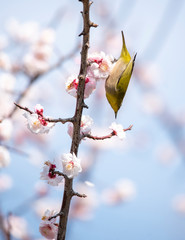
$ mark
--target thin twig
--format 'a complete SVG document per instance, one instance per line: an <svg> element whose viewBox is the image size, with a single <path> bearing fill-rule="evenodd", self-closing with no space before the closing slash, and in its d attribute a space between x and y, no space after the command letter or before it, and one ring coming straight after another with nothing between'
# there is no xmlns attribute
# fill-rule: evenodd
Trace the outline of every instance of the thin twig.
<svg viewBox="0 0 185 240"><path fill-rule="evenodd" d="M114 131L113 131L109 134L104 136L98 137L100 136L93 136L90 134L82 134L81 139L86 138L92 139L95 140L103 140L108 139L114 136L116 136L116 132ZM133 125L131 125L127 128L122 130L125 132L128 131L132 129Z"/></svg>
<svg viewBox="0 0 185 240"><path fill-rule="evenodd" d="M48 122L52 122L56 123L61 122L59 123L65 124L67 122L73 122L74 120L74 118L68 118L64 119L60 118L54 119L42 116L42 119ZM30 113L31 114L35 113L29 109L30 108L24 107L16 103L13 104L17 105L15 106L21 109Z"/></svg>
<svg viewBox="0 0 185 240"><path fill-rule="evenodd" d="M72 191L72 195L75 196L82 198L86 198L87 196L88 195L82 194L80 194L77 192Z"/></svg>
<svg viewBox="0 0 185 240"><path fill-rule="evenodd" d="M47 219L49 220L49 221L54 218L58 218L56 217L61 216L65 213L62 212L60 212L54 215Z"/></svg>

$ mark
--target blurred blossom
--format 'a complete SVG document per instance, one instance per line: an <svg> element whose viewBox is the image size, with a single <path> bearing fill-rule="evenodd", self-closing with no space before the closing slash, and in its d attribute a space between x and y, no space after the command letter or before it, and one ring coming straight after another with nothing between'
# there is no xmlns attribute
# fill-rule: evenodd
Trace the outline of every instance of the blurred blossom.
<svg viewBox="0 0 185 240"><path fill-rule="evenodd" d="M56 222L56 218L51 218L53 219L49 220L48 219L56 214L56 212L54 211L46 210L45 214L42 216L42 220L39 226L39 230L42 235L43 236L47 238L48 239L57 239L58 228L58 224Z"/></svg>
<svg viewBox="0 0 185 240"><path fill-rule="evenodd" d="M1 122L0 123L0 141L6 141L10 139L12 135L13 125L11 120L9 119L5 119Z"/></svg>
<svg viewBox="0 0 185 240"><path fill-rule="evenodd" d="M8 73L2 73L4 74L0 74L0 89L4 90L5 91L12 91L14 90L15 82L16 84L16 79L12 74Z"/></svg>
<svg viewBox="0 0 185 240"><path fill-rule="evenodd" d="M94 187L94 183L87 181L83 182L88 186L90 187Z"/></svg>
<svg viewBox="0 0 185 240"><path fill-rule="evenodd" d="M112 63L114 59L113 58L112 56L107 55L106 56L104 52L99 52L101 53L94 52L96 53L89 54L88 59L88 61L90 65L87 69L87 75L90 77L92 77L97 80L106 80L106 79L109 75L113 65Z"/></svg>
<svg viewBox="0 0 185 240"><path fill-rule="evenodd" d="M3 118L7 115L8 115L11 109L12 109L12 105L13 101L12 97L8 94L4 92L1 92L0 90L0 120L3 116Z"/></svg>
<svg viewBox="0 0 185 240"><path fill-rule="evenodd" d="M61 203L58 199L58 201L50 198L42 198L38 200L36 200L33 204L33 206L34 210L39 217L42 218L43 214L44 214L46 209L49 209L51 211L53 210L53 206L55 206L55 210L58 212L60 211Z"/></svg>
<svg viewBox="0 0 185 240"><path fill-rule="evenodd" d="M96 155L96 151L95 149L91 149L93 150L87 153L89 154L85 153L80 153L81 165L81 166L83 170L83 172L85 172L89 170L92 166L92 163L93 165L95 159L94 159Z"/></svg>
<svg viewBox="0 0 185 240"><path fill-rule="evenodd" d="M27 112L26 111L23 115L27 120L27 126L29 130L33 133L37 134L41 134L48 133L50 130L55 124L50 122L47 122L41 117L37 114L31 114Z"/></svg>
<svg viewBox="0 0 185 240"><path fill-rule="evenodd" d="M146 86L147 87L156 87L159 82L160 77L160 73L158 67L159 66L154 63L144 63L146 64L138 65L136 66L135 73L140 82Z"/></svg>
<svg viewBox="0 0 185 240"><path fill-rule="evenodd" d="M117 135L119 139L124 140L122 139L126 138L126 134L124 130L123 131L123 126L120 124L116 124L114 121L109 128L112 129L115 134L116 135Z"/></svg>
<svg viewBox="0 0 185 240"><path fill-rule="evenodd" d="M30 43L34 41L38 35L38 33L39 27L37 22L31 22L20 23L15 19L10 19L7 23L7 30L8 32L15 41L22 43Z"/></svg>
<svg viewBox="0 0 185 240"><path fill-rule="evenodd" d="M78 158L77 158L75 154L67 153L68 154L63 154L62 157L63 173L67 175L69 177L67 178L72 178L77 176L82 170L81 165L81 160Z"/></svg>
<svg viewBox="0 0 185 240"><path fill-rule="evenodd" d="M40 149L31 148L28 150L27 151L29 154L29 162L34 165L36 166L40 166L39 167L43 164L45 157L44 153L39 150Z"/></svg>
<svg viewBox="0 0 185 240"><path fill-rule="evenodd" d="M82 115L80 130L80 133L81 135L86 134L90 134L91 132L91 127L93 123L93 119L87 115ZM73 134L73 124L70 122L68 125L68 133L71 138Z"/></svg>
<svg viewBox="0 0 185 240"><path fill-rule="evenodd" d="M40 34L39 33L38 42L40 44L46 44L50 45L48 44L53 44L55 40L55 36L56 34L54 29L50 28L45 28L47 29L42 30Z"/></svg>
<svg viewBox="0 0 185 240"><path fill-rule="evenodd" d="M27 228L28 229L26 220L24 218L12 215L11 215L7 218L9 219L5 219L4 224L5 229L10 232L12 236L18 239L20 239L24 240L29 239L28 232Z"/></svg>
<svg viewBox="0 0 185 240"><path fill-rule="evenodd" d="M173 208L178 212L182 214L185 214L185 194L180 194L182 195L177 195L173 200Z"/></svg>
<svg viewBox="0 0 185 240"><path fill-rule="evenodd" d="M6 53L2 52L0 52L0 68L6 71L10 71L11 69L11 62L9 57Z"/></svg>
<svg viewBox="0 0 185 240"><path fill-rule="evenodd" d="M142 104L143 106L143 108L147 113L152 114L159 114L163 111L164 107L164 104L160 96L154 93L148 93L144 95Z"/></svg>
<svg viewBox="0 0 185 240"><path fill-rule="evenodd" d="M173 162L173 160L177 157L177 153L175 147L172 145L161 145L157 150L157 155L161 163L165 164L169 164Z"/></svg>
<svg viewBox="0 0 185 240"><path fill-rule="evenodd" d="M47 44L43 45L42 45L37 44L33 45L31 50L32 50L30 55L33 54L34 58L41 61L48 61L51 56L53 52L53 48L49 45L45 45Z"/></svg>
<svg viewBox="0 0 185 240"><path fill-rule="evenodd" d="M29 53L25 55L23 59L23 63L26 70L29 75L33 77L39 75L39 74L43 74L45 72L49 69L49 63L43 60L41 60L35 57L32 53Z"/></svg>
<svg viewBox="0 0 185 240"><path fill-rule="evenodd" d="M122 202L128 201L132 200L135 195L136 192L135 185L131 180L127 179L121 179L111 188L109 188L103 191L102 196L103 201L107 204L113 205L118 204Z"/></svg>
<svg viewBox="0 0 185 240"><path fill-rule="evenodd" d="M0 35L0 51L7 47L8 45L8 41L6 36L2 35Z"/></svg>
<svg viewBox="0 0 185 240"><path fill-rule="evenodd" d="M0 169L4 167L7 167L10 163L10 156L9 152L5 147L1 146L0 147Z"/></svg>
<svg viewBox="0 0 185 240"><path fill-rule="evenodd" d="M72 75L67 79L66 84L66 91L71 95L75 97L77 97L77 92L78 84L79 80L77 76L73 75ZM87 76L85 80L85 87L84 98L88 98L92 92L96 89L96 82L94 78L90 78Z"/></svg>
<svg viewBox="0 0 185 240"><path fill-rule="evenodd" d="M3 192L11 188L13 184L12 178L8 175L6 174L1 174L0 177L0 192Z"/></svg>
<svg viewBox="0 0 185 240"><path fill-rule="evenodd" d="M49 191L49 188L47 184L43 182L38 181L35 185L34 189L35 189L36 192L39 197L43 197L47 195L48 195Z"/></svg>
<svg viewBox="0 0 185 240"><path fill-rule="evenodd" d="M58 186L63 180L63 176L59 176L59 175L54 173L54 171L55 171L57 167L57 163L56 162L50 163L52 162L48 161L44 163L43 170L40 174L40 179L42 180L46 180L48 184L52 185L53 186Z"/></svg>
<svg viewBox="0 0 185 240"><path fill-rule="evenodd" d="M84 198L81 198L77 197L73 199L72 205L70 213L69 213L71 218L73 218L81 220L88 220L92 218L93 217L93 213L95 209L98 205L98 200L97 195L94 188L90 187L83 183L78 183L77 187L76 185L74 190L81 194L84 194L88 197Z"/></svg>

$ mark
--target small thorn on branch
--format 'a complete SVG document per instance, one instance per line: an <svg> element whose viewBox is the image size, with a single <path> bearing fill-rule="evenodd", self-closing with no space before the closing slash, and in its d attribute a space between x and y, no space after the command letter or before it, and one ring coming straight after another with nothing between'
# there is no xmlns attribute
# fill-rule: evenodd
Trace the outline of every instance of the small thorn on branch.
<svg viewBox="0 0 185 240"><path fill-rule="evenodd" d="M85 35L84 29L78 36L81 37L79 36Z"/></svg>
<svg viewBox="0 0 185 240"><path fill-rule="evenodd" d="M82 194L80 194L77 192L72 191L72 196L76 196L82 198L86 198L87 196L88 195Z"/></svg>
<svg viewBox="0 0 185 240"><path fill-rule="evenodd" d="M83 102L82 107L88 109L88 106L84 103L86 102Z"/></svg>
<svg viewBox="0 0 185 240"><path fill-rule="evenodd" d="M93 3L93 1L90 1L89 4L89 8Z"/></svg>

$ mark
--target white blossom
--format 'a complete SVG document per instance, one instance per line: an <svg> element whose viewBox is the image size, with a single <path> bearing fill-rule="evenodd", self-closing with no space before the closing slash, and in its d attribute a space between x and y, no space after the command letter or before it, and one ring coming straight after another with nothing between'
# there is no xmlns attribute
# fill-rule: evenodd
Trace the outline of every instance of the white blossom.
<svg viewBox="0 0 185 240"><path fill-rule="evenodd" d="M69 154L63 154L62 157L63 173L67 175L69 177L67 178L72 178L78 175L82 170L80 162L81 162L79 158L77 158L75 154L67 153Z"/></svg>
<svg viewBox="0 0 185 240"><path fill-rule="evenodd" d="M31 114L26 112L26 113L23 114L23 115L27 120L28 123L27 124L28 129L33 133L38 134L48 133L51 128L55 125L54 123L46 122L42 117L35 113Z"/></svg>
<svg viewBox="0 0 185 240"><path fill-rule="evenodd" d="M80 130L80 133L81 135L86 134L90 134L91 131L91 127L93 123L93 119L86 115L82 115ZM72 138L73 132L73 125L74 124L70 123L68 125L68 133Z"/></svg>
<svg viewBox="0 0 185 240"><path fill-rule="evenodd" d="M71 95L75 97L77 97L77 90L79 81L77 76L73 75L72 75L67 79L66 84L66 91ZM94 91L96 87L96 83L95 79L91 77L91 78L87 76L85 80L85 85L84 98L88 98L93 91Z"/></svg>
<svg viewBox="0 0 185 240"><path fill-rule="evenodd" d="M40 179L42 180L46 180L48 184L52 185L53 186L57 186L62 182L63 178L64 177L60 176L59 175L54 173L55 169L56 171L57 166L55 162L51 163L52 162L48 161L44 163L43 170L40 174Z"/></svg>
<svg viewBox="0 0 185 240"><path fill-rule="evenodd" d="M56 222L56 218L52 218L51 220L47 220L51 217L56 214L55 211L51 211L47 210L42 218L42 220L39 226L39 230L42 236L43 236L47 239L57 239L58 228L58 224Z"/></svg>
<svg viewBox="0 0 185 240"><path fill-rule="evenodd" d="M99 53L96 52L91 54L88 57L88 61L90 64L90 65L87 70L87 75L96 79L97 80L105 80L109 75L112 68L113 64L112 65L113 57L108 55L105 55L104 51Z"/></svg>
<svg viewBox="0 0 185 240"><path fill-rule="evenodd" d="M123 126L120 124L116 124L114 121L109 128L113 130L116 135L122 140L125 138L126 138L126 134L124 130L123 131Z"/></svg>
<svg viewBox="0 0 185 240"><path fill-rule="evenodd" d="M10 155L8 151L5 147L1 146L0 147L0 169L4 167L7 167L10 163Z"/></svg>

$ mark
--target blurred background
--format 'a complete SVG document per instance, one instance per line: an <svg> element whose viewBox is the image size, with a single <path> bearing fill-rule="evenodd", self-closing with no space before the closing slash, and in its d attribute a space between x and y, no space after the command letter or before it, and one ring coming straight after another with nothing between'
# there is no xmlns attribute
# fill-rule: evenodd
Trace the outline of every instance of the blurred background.
<svg viewBox="0 0 185 240"><path fill-rule="evenodd" d="M184 84L185 68L184 64L185 44L185 0L176 1L170 0L137 0L94 0L91 10L91 20L100 26L91 29L90 38L90 53L103 51L118 59L121 49L121 31L123 29L128 49L131 55L137 54L135 67L125 99L117 117L116 122L123 125L125 129L133 123L133 130L126 133L127 137L123 141L113 138L100 142L89 139L82 141L79 151L79 156L82 160L83 173L75 181L75 188L89 196L86 200L74 199L71 208L67 239L76 240L82 239L131 240L139 239L146 240L185 240L185 234L185 121ZM0 125L0 217L1 239L6 239L3 230L7 226L6 221L13 226L11 231L12 239L43 239L38 230L41 217L46 209L60 209L62 198L63 187L51 187L39 179L43 164L47 160L60 159L61 154L69 152L71 139L67 133L67 125L57 124L48 135L34 135L27 130L23 111L14 109L13 103L17 102L33 110L36 103L42 104L45 109L45 114L54 118L61 117L72 117L75 109L75 99L65 91L65 82L69 75L78 74L80 61L80 48L81 38L77 36L82 30L82 18L80 13L83 5L78 1L67 0L39 1L8 0L1 3L0 32L0 119L6 118ZM102 136L110 132L109 126L115 121L113 112L105 97L104 82L100 81L94 93L85 101L89 108L84 110L84 114L93 118L94 122L91 134ZM44 56L42 61L34 62L31 55L35 48L34 44L39 37L45 40L46 49L38 53Z"/></svg>

